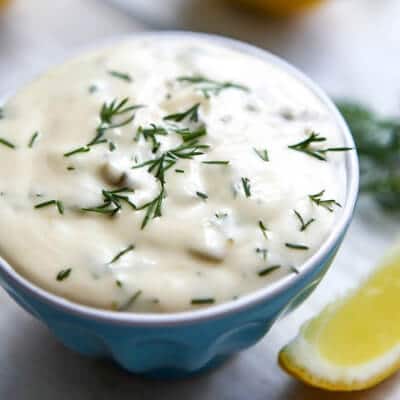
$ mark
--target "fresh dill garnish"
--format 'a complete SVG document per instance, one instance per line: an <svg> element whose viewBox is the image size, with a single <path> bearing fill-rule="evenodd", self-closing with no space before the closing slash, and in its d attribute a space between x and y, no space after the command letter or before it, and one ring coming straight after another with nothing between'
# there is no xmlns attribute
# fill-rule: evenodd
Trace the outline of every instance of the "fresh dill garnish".
<svg viewBox="0 0 400 400"><path fill-rule="evenodd" d="M184 173L186 172L182 169L175 169L175 172L178 173Z"/></svg>
<svg viewBox="0 0 400 400"><path fill-rule="evenodd" d="M151 218L152 219L163 216L162 215L162 203L164 199L165 195L165 189L163 184L162 183L160 193L154 199L142 206L136 209L138 210L142 210L146 209L146 212L143 220L141 226L141 230L142 228L143 230Z"/></svg>
<svg viewBox="0 0 400 400"><path fill-rule="evenodd" d="M92 94L98 91L98 86L96 84L92 84L88 87L88 91L91 95Z"/></svg>
<svg viewBox="0 0 400 400"><path fill-rule="evenodd" d="M228 165L229 163L229 161L221 161L215 160L217 161L202 161L203 164L216 165Z"/></svg>
<svg viewBox="0 0 400 400"><path fill-rule="evenodd" d="M258 223L260 229L263 235L266 239L268 238L267 233L267 229L265 225L262 220L259 220Z"/></svg>
<svg viewBox="0 0 400 400"><path fill-rule="evenodd" d="M120 311L126 310L130 308L130 307L137 299L142 293L142 291L140 290L138 290L124 303L119 306L118 309Z"/></svg>
<svg viewBox="0 0 400 400"><path fill-rule="evenodd" d="M302 232L306 230L315 220L314 218L309 219L306 223L303 218L299 212L295 210L293 210L294 213L298 219L301 225L300 227L300 231Z"/></svg>
<svg viewBox="0 0 400 400"><path fill-rule="evenodd" d="M64 269L60 271L59 271L56 277L57 282L58 281L62 281L69 277L70 274L72 270L71 268L66 268L68 269Z"/></svg>
<svg viewBox="0 0 400 400"><path fill-rule="evenodd" d="M198 139L201 137L206 135L207 133L205 126L202 126L197 129L193 130L187 129L189 128L175 129L173 130L174 132L182 137L183 142L189 142L193 140Z"/></svg>
<svg viewBox="0 0 400 400"><path fill-rule="evenodd" d="M126 248L121 251L115 256L114 257L109 263L110 264L115 263L120 258L127 253L133 250L134 250L135 246L132 244Z"/></svg>
<svg viewBox="0 0 400 400"><path fill-rule="evenodd" d="M327 148L315 149L312 145L316 143L325 142L327 139L319 134L314 132L311 132L308 137L304 140L297 143L293 145L289 145L288 148L305 153L306 154L319 160L327 161L326 153L331 152L347 151L352 150L352 148L346 147L339 147Z"/></svg>
<svg viewBox="0 0 400 400"><path fill-rule="evenodd" d="M124 73L119 71L114 70L110 70L108 71L109 75L110 75L116 78L123 80L127 82L132 82L133 79L131 77L128 73Z"/></svg>
<svg viewBox="0 0 400 400"><path fill-rule="evenodd" d="M115 143L111 141L109 141L109 151L111 152L115 151L116 147Z"/></svg>
<svg viewBox="0 0 400 400"><path fill-rule="evenodd" d="M165 136L168 135L168 131L163 127L155 125L157 124L152 123L149 128L144 128L141 126L138 127L135 139L137 141L139 140L141 136L146 140L144 141L148 141L151 143L152 147L152 153L156 153L160 147L161 145L159 141L158 141L156 137L157 135L161 136Z"/></svg>
<svg viewBox="0 0 400 400"><path fill-rule="evenodd" d="M267 275L280 268L282 267L279 265L274 265L265 268L261 270L257 273L258 275L258 276L262 277Z"/></svg>
<svg viewBox="0 0 400 400"><path fill-rule="evenodd" d="M39 132L37 131L35 132L34 132L28 144L28 147L31 148L32 148L35 142L39 135Z"/></svg>
<svg viewBox="0 0 400 400"><path fill-rule="evenodd" d="M267 149L259 150L258 151L255 147L254 149L255 153L264 161L267 162L269 161L269 157Z"/></svg>
<svg viewBox="0 0 400 400"><path fill-rule="evenodd" d="M202 192L196 191L196 195L204 200L207 200L208 199L208 195Z"/></svg>
<svg viewBox="0 0 400 400"><path fill-rule="evenodd" d="M194 298L196 299L192 299L191 302L192 305L198 305L211 304L215 303L215 299L213 298Z"/></svg>
<svg viewBox="0 0 400 400"><path fill-rule="evenodd" d="M224 212L217 212L216 214L215 212L215 217L218 219L224 219L228 217L228 213Z"/></svg>
<svg viewBox="0 0 400 400"><path fill-rule="evenodd" d="M293 266L290 266L289 268L291 272L296 273L294 274L299 274L300 272L298 269Z"/></svg>
<svg viewBox="0 0 400 400"><path fill-rule="evenodd" d="M116 285L117 286L121 288L123 285L121 281L119 280L117 280L115 281Z"/></svg>
<svg viewBox="0 0 400 400"><path fill-rule="evenodd" d="M36 209L38 209L53 205L55 205L56 206L58 211L60 215L64 214L64 207L62 202L58 200L48 200L50 201L43 202L38 204L33 207Z"/></svg>
<svg viewBox="0 0 400 400"><path fill-rule="evenodd" d="M90 151L90 147L86 146L83 146L66 153L64 153L64 157L69 157L76 154L81 153L85 153Z"/></svg>
<svg viewBox="0 0 400 400"><path fill-rule="evenodd" d="M261 254L264 261L266 260L267 256L268 250L264 248L256 248L255 250L257 254Z"/></svg>
<svg viewBox="0 0 400 400"><path fill-rule="evenodd" d="M81 153L90 151L90 147L98 144L107 143L108 139L103 138L107 130L121 127L126 125L133 121L136 110L144 107L144 105L129 105L129 98L127 97L119 101L115 99L108 103L104 102L102 105L99 113L100 121L96 129L96 134L93 139L84 146L78 148L64 154L65 158L78 153ZM123 115L129 113L129 116L120 122L114 122L114 118Z"/></svg>
<svg viewBox="0 0 400 400"><path fill-rule="evenodd" d="M1 144L12 149L14 149L17 147L14 144L3 138L0 138L0 144Z"/></svg>
<svg viewBox="0 0 400 400"><path fill-rule="evenodd" d="M308 250L309 248L310 247L301 244L285 243L285 246L291 249L298 250Z"/></svg>
<svg viewBox="0 0 400 400"><path fill-rule="evenodd" d="M103 200L103 204L95 207L85 208L80 209L86 212L94 212L107 215L114 216L117 212L121 210L122 206L122 202L125 202L135 210L137 209L135 205L130 201L126 193L133 193L134 191L129 188L125 187L109 191L110 190L102 190Z"/></svg>
<svg viewBox="0 0 400 400"><path fill-rule="evenodd" d="M67 170L70 171L72 171L76 169L74 166L67 166Z"/></svg>
<svg viewBox="0 0 400 400"><path fill-rule="evenodd" d="M209 79L203 76L198 75L196 76L182 76L177 78L177 81L190 84L194 86L198 90L202 93L205 98L210 98L211 94L212 95L218 96L223 90L230 89L236 89L248 92L251 90L246 86L229 81L225 81L221 82L215 80Z"/></svg>
<svg viewBox="0 0 400 400"><path fill-rule="evenodd" d="M341 204L336 201L337 200L331 199L322 199L323 194L324 196L325 190L323 190L318 193L310 195L309 196L310 200L318 206L320 206L324 208L330 212L334 212L334 206L341 207Z"/></svg>
<svg viewBox="0 0 400 400"><path fill-rule="evenodd" d="M198 122L199 119L198 112L201 103L197 103L191 107L187 110L180 113L178 113L170 114L164 117L163 120L170 121L180 122L187 118L192 122Z"/></svg>
<svg viewBox="0 0 400 400"><path fill-rule="evenodd" d="M251 189L250 180L246 177L242 177L241 180L244 192L246 197L251 197Z"/></svg>
<svg viewBox="0 0 400 400"><path fill-rule="evenodd" d="M196 156L203 155L205 150L209 148L209 145L200 144L197 139L179 145L175 148L168 150L164 152L158 157L133 166L132 169L140 168L148 166L148 172L153 173L156 178L163 184L165 183L165 172L169 169L174 166L179 159L192 159Z"/></svg>

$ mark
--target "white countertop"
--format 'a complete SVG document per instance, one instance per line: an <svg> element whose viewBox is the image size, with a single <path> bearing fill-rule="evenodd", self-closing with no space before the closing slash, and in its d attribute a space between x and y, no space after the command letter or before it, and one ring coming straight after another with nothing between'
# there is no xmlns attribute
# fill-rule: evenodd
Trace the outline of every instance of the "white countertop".
<svg viewBox="0 0 400 400"><path fill-rule="evenodd" d="M176 28L215 32L249 41L266 48L285 58L303 70L331 94L358 97L383 111L394 112L399 110L400 68L400 2L396 0L331 0L328 6L295 21L274 21L253 17L240 11L227 8L223 2L207 0L131 0L135 10L128 13L112 7L110 2L129 3L129 0L56 0L14 0L9 9L0 16L0 94L11 91L23 82L75 50L111 36L145 29ZM383 214L365 200L359 204L354 222L334 264L322 283L307 302L283 321L278 322L259 344L235 357L216 371L186 380L173 382L154 382L130 375L108 362L93 361L79 356L67 350L39 323L19 308L1 292L0 299L0 399L21 400L101 400L106 399L225 400L301 400L340 399L391 400L400 398L400 375L395 376L373 390L352 394L330 394L306 387L281 372L276 363L277 352L297 331L300 324L346 288L354 286L370 269L399 230L395 218Z"/></svg>

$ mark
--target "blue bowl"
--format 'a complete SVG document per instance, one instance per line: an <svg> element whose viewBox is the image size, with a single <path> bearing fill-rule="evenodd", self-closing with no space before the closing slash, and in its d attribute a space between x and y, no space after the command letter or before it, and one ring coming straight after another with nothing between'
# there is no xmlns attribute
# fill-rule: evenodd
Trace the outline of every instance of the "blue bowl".
<svg viewBox="0 0 400 400"><path fill-rule="evenodd" d="M101 358L108 357L130 372L157 377L173 378L184 376L207 369L220 363L227 357L252 345L262 338L278 318L293 309L305 299L317 285L330 265L350 223L358 193L358 162L356 152L346 152L347 189L344 207L335 227L318 251L299 268L299 275L290 274L264 288L244 296L237 300L199 310L170 314L149 314L121 313L96 309L74 303L45 291L22 277L6 262L0 258L0 283L14 300L30 313L46 324L49 328L67 347L84 355ZM307 78L288 64L265 51L240 42L212 35L187 32L154 32L140 35L156 38L160 35L200 37L249 54L273 63L298 78L324 102L341 128L346 146L354 147L354 143L347 126L331 101Z"/></svg>

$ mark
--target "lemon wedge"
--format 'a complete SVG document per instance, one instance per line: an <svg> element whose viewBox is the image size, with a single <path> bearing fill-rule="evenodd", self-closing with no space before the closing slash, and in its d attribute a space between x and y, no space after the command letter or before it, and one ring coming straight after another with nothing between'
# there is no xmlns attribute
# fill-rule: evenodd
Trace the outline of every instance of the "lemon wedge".
<svg viewBox="0 0 400 400"><path fill-rule="evenodd" d="M384 380L400 367L400 244L387 255L379 266L362 285L343 298L326 307L321 313L303 325L297 337L280 351L279 363L285 371L309 385L333 391L351 391L367 389Z"/></svg>

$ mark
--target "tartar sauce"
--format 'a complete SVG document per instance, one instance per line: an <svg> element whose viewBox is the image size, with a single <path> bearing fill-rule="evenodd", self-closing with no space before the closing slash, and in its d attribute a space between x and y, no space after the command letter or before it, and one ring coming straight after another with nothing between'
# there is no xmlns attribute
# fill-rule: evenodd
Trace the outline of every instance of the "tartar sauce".
<svg viewBox="0 0 400 400"><path fill-rule="evenodd" d="M345 196L344 150L342 134L333 117L318 97L297 78L266 61L201 39L158 38L136 38L84 56L50 71L20 91L2 107L0 125L0 254L21 274L44 289L78 303L118 311L147 312L176 312L232 300L267 285L285 275L297 273L300 265L317 250L334 225Z"/></svg>

